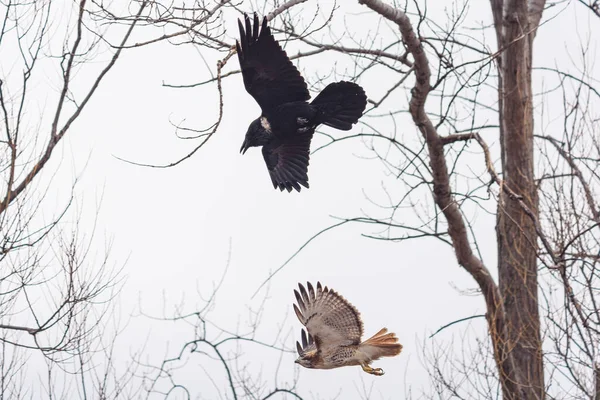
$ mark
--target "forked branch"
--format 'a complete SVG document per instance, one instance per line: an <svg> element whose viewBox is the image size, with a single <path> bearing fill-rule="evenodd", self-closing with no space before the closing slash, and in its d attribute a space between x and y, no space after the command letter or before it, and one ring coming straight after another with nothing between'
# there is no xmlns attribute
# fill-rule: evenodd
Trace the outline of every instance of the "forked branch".
<svg viewBox="0 0 600 400"><path fill-rule="evenodd" d="M470 244L466 225L460 210L452 195L447 164L444 151L445 142L439 134L425 110L425 103L431 88L430 81L431 73L427 56L420 40L416 35L408 16L402 11L385 4L379 0L359 0L359 3L365 5L385 18L397 24L406 47L414 60L415 84L411 92L409 110L413 121L421 133L427 145L433 178L433 189L435 201L447 220L449 237L451 237L458 263L467 270L480 287L486 301L488 325L493 345L496 362L503 377L502 381L510 380L521 388L523 380L515 366L507 338L506 327L506 315L500 292L489 271L480 259L476 257Z"/></svg>
<svg viewBox="0 0 600 400"><path fill-rule="evenodd" d="M63 113L63 109L64 101L69 97L72 70L77 63L75 59L80 55L79 49L85 22L83 21L85 10L86 0L81 0L79 6L79 11L76 31L77 35L68 55L66 55L66 64L63 79L61 92L51 128L49 140L44 152L27 173L19 185L9 192L0 204L0 214L2 214L15 199L25 190L44 167L51 157L56 146L66 134L72 124L79 116L105 76L112 68L120 56L123 47L129 38L139 18L135 18L127 30L121 42L121 46L116 50L107 66L102 70L88 91L84 98L73 113L66 121L60 130L58 128L58 123ZM148 3L148 1L143 1L140 6L137 17L139 17Z"/></svg>

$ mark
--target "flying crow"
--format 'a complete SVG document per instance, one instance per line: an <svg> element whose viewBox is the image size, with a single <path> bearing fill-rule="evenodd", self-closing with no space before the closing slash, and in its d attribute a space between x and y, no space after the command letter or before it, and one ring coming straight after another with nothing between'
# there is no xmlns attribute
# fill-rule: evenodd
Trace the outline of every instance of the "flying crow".
<svg viewBox="0 0 600 400"><path fill-rule="evenodd" d="M302 186L309 188L307 172L309 161L310 142L317 126L323 124L342 130L350 130L362 115L366 105L366 96L364 90L355 83L342 81L330 84L309 104L310 97L305 81L274 38L267 24L267 19L263 18L260 34L258 17L255 13L253 27L247 14L245 18L245 26L238 20L241 41L235 43L246 90L257 101L262 111L261 116L250 124L240 151L243 155L249 147L262 146L262 152L275 188L300 191Z"/></svg>

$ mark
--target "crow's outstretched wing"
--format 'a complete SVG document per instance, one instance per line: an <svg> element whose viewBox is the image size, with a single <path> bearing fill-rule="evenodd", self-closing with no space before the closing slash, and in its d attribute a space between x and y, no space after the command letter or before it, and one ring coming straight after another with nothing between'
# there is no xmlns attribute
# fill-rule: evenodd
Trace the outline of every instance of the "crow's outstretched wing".
<svg viewBox="0 0 600 400"><path fill-rule="evenodd" d="M290 192L294 189L301 191L300 185L309 188L307 171L309 163L310 143L314 132L314 128L304 133L276 138L262 148L263 155L269 171L273 185L282 191L285 189Z"/></svg>
<svg viewBox="0 0 600 400"><path fill-rule="evenodd" d="M245 27L239 19L240 41L235 43L245 86L248 93L254 97L266 116L277 106L284 103L298 101L307 101L310 97L306 83L296 68L289 59L285 52L275 40L267 24L267 19L263 18L262 27L259 35L259 17L254 13L254 26L252 26L249 17L245 14Z"/></svg>

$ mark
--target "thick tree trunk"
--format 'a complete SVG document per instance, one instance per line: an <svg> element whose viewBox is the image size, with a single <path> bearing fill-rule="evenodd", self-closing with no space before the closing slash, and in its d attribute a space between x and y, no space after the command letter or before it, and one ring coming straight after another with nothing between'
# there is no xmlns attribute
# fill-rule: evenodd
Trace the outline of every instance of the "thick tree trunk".
<svg viewBox="0 0 600 400"><path fill-rule="evenodd" d="M537 238L534 222L516 200L510 198L505 191L501 191L497 224L499 285L505 308L509 346L513 354L513 361L523 380L521 389L503 377L503 396L505 400L528 399L543 399L545 395L540 332L540 322L538 305ZM504 16L498 37L498 46L505 49L499 62L501 108L500 115L503 179L506 185L520 196L529 209L537 216L538 210L538 199L534 176L533 118L531 78L531 63L533 35L528 15L527 1L509 0L504 6Z"/></svg>
<svg viewBox="0 0 600 400"><path fill-rule="evenodd" d="M600 400L600 362L596 362L594 368L595 389L595 400Z"/></svg>
<svg viewBox="0 0 600 400"><path fill-rule="evenodd" d="M451 238L458 261L473 277L481 289L486 301L488 324L505 400L544 400L544 385L537 289L537 237L536 228L538 201L534 177L533 142L533 119L531 77L531 48L536 28L546 0L531 0L530 11L525 0L491 0L499 47L503 51L498 58L500 134L504 178L502 182L489 165L490 172L501 185L497 230L499 253L499 286L495 283L486 267L472 252L465 225L450 187L448 170L443 147L444 143L426 112L424 106L430 90L430 71L426 53L407 16L403 11L390 6L380 0L358 0L363 4L398 25L404 43L413 57L416 82L412 90L409 109L413 120L426 141L433 178L433 189L436 203L448 221L448 233ZM489 152L485 150L486 162L490 165ZM514 198L516 194L522 198L523 203ZM482 141L482 147L488 148Z"/></svg>

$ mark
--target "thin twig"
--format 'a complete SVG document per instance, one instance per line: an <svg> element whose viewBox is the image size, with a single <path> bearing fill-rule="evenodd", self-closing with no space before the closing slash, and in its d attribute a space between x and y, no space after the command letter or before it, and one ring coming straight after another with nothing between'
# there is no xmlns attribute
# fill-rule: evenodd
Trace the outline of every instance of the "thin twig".
<svg viewBox="0 0 600 400"><path fill-rule="evenodd" d="M436 335L446 328L447 328L455 324L469 320L482 317L484 318L487 316L484 314L477 314L479 315L475 315L468 317L463 318L449 323L441 327L431 335L430 334L429 339L433 338Z"/></svg>

